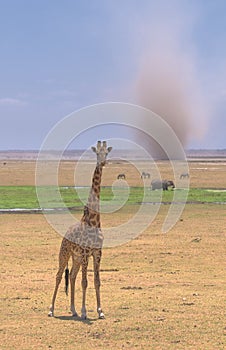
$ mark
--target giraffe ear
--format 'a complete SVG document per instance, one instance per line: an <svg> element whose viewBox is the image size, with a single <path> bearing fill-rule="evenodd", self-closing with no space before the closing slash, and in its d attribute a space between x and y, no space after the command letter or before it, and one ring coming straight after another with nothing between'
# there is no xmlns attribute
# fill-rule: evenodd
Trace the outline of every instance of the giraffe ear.
<svg viewBox="0 0 226 350"><path fill-rule="evenodd" d="M111 152L112 148L113 147L108 147L107 149L108 153Z"/></svg>
<svg viewBox="0 0 226 350"><path fill-rule="evenodd" d="M97 153L96 147L91 147L92 151L95 153Z"/></svg>

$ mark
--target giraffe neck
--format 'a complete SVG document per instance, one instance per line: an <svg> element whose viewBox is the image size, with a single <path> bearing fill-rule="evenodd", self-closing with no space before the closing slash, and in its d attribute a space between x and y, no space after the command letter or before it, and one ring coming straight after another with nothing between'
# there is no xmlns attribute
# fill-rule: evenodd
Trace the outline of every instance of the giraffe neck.
<svg viewBox="0 0 226 350"><path fill-rule="evenodd" d="M97 165L94 172L92 180L92 186L90 190L88 200L86 205L84 208L84 213L82 218L82 222L86 223L90 226L96 227L100 228L100 212L99 208L100 196L100 187L101 183L102 169L103 168L101 165Z"/></svg>

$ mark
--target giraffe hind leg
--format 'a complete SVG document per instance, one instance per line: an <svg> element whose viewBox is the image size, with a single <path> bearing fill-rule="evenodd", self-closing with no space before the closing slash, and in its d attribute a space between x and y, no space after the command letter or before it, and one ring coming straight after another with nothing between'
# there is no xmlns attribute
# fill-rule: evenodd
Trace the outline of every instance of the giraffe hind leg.
<svg viewBox="0 0 226 350"><path fill-rule="evenodd" d="M62 276L64 271L66 267L71 254L69 249L70 247L69 242L65 242L65 240L63 240L62 243L60 250L59 257L59 267L58 271L56 275L56 282L54 291L52 299L52 303L51 303L48 315L49 316L51 317L54 316L54 310L55 302L59 286L62 279Z"/></svg>
<svg viewBox="0 0 226 350"><path fill-rule="evenodd" d="M56 277L56 282L55 289L53 294L52 301L48 315L49 317L54 316L54 310L55 302L59 286L62 279L62 277L64 270L66 266L65 264L65 266L61 266L58 271Z"/></svg>

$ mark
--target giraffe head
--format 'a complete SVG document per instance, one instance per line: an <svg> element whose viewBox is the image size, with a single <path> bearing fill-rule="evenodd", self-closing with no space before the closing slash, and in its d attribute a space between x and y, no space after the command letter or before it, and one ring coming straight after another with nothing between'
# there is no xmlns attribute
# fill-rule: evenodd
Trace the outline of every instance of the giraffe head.
<svg viewBox="0 0 226 350"><path fill-rule="evenodd" d="M97 157L97 164L100 165L104 166L106 162L106 159L108 154L112 149L112 147L107 147L107 143L104 140L102 144L101 141L98 141L96 147L92 147L93 152L96 153Z"/></svg>

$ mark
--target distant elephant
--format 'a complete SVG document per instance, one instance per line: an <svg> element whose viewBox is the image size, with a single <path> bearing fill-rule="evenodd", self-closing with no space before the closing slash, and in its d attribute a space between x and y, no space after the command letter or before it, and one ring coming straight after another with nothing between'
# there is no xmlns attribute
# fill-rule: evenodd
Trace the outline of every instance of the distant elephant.
<svg viewBox="0 0 226 350"><path fill-rule="evenodd" d="M147 173L143 171L141 175L141 178L145 178L143 179L148 178L149 180L150 176L150 173Z"/></svg>
<svg viewBox="0 0 226 350"><path fill-rule="evenodd" d="M151 183L152 190L160 189L167 190L168 190L168 186L169 187L175 188L174 182L170 180L153 180Z"/></svg>
<svg viewBox="0 0 226 350"><path fill-rule="evenodd" d="M165 182L167 187L166 189L168 189L168 187L171 187L173 190L175 187L175 185L173 181L171 180L166 180L162 181Z"/></svg>
<svg viewBox="0 0 226 350"><path fill-rule="evenodd" d="M118 179L126 179L126 178L125 174L122 173L118 175L117 178Z"/></svg>

